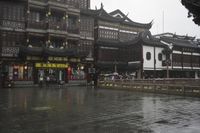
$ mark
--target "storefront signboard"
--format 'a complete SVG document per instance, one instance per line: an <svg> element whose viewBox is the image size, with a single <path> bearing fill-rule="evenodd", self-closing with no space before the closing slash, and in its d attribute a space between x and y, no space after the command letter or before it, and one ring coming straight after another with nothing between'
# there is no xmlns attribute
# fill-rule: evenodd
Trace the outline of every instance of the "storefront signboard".
<svg viewBox="0 0 200 133"><path fill-rule="evenodd" d="M48 60L51 61L68 61L68 57L48 57Z"/></svg>
<svg viewBox="0 0 200 133"><path fill-rule="evenodd" d="M68 68L69 64L64 64L50 63L36 63L35 66L37 68Z"/></svg>

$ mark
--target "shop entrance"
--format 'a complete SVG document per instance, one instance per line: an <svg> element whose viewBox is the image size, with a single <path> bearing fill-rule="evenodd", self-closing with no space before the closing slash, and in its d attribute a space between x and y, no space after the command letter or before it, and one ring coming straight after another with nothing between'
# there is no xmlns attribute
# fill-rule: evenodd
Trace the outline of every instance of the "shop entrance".
<svg viewBox="0 0 200 133"><path fill-rule="evenodd" d="M37 81L38 79L38 82L41 77L45 80L47 80L48 77L49 79L49 83L55 83L68 82L67 77L68 64L64 64L50 63L36 63L35 66L38 72Z"/></svg>

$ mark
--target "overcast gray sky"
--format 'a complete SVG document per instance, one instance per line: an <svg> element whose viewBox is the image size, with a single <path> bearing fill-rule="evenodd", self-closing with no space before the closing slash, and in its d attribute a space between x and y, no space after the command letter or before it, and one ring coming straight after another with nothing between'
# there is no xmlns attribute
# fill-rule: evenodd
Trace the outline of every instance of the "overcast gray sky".
<svg viewBox="0 0 200 133"><path fill-rule="evenodd" d="M152 34L155 34L162 33L163 29L163 15L164 17L164 32L169 32L178 34L182 35L186 35L187 34L191 36L196 36L200 39L200 26L196 25L192 20L192 18L187 18L187 14L188 12L186 8L181 4L180 0L91 0L91 8L94 9L96 5L99 10L101 3L101 1L104 5L104 9L109 12L110 12L116 9L119 9L126 14L129 13L128 17L134 21L143 23L147 23L151 21L151 20L155 20L152 28L151 29Z"/></svg>

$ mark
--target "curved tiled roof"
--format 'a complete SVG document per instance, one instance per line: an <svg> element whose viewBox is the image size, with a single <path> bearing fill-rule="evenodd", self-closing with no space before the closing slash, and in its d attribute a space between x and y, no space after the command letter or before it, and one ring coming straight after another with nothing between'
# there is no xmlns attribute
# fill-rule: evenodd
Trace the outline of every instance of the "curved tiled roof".
<svg viewBox="0 0 200 133"><path fill-rule="evenodd" d="M103 20L111 22L121 23L123 24L137 27L149 29L152 27L152 22L145 24L139 23L132 21L133 20L126 22L128 21L124 21L127 19L127 16L122 17L124 18L114 17L111 15L113 13L108 14L110 13L108 13L102 8L98 9L100 10L93 10L89 9L85 10L81 10L82 15L83 14L92 16L101 20Z"/></svg>
<svg viewBox="0 0 200 133"><path fill-rule="evenodd" d="M166 37L162 36L164 37L159 38L165 42L170 43L171 43L175 46L183 47L192 48L199 48L196 42L195 42L191 40L182 39L171 37Z"/></svg>
<svg viewBox="0 0 200 133"><path fill-rule="evenodd" d="M160 39L157 39L152 36L150 32L151 31L144 31L146 32L141 32L137 37L131 40L125 42L121 42L118 40L115 41L102 39L98 39L96 43L101 46L120 47L127 47L132 46L139 43L145 45L160 47L162 47L167 48L168 46L160 41Z"/></svg>
<svg viewBox="0 0 200 133"><path fill-rule="evenodd" d="M178 35L171 33L162 33L164 34L155 35L155 37L160 39L160 40L165 42L169 44L173 44L171 45L175 46L189 48L198 48L199 50L198 42L199 44L198 40L195 40L196 37L194 37L186 35Z"/></svg>

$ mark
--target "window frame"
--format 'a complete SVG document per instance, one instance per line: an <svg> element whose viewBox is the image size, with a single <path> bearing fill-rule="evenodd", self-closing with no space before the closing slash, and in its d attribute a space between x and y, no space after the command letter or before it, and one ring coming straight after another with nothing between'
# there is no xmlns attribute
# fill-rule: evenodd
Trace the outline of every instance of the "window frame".
<svg viewBox="0 0 200 133"><path fill-rule="evenodd" d="M146 52L146 60L149 60L147 61L151 60L151 52Z"/></svg>
<svg viewBox="0 0 200 133"><path fill-rule="evenodd" d="M158 56L158 60L161 61L163 60L163 56L162 53L159 53Z"/></svg>

